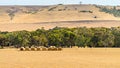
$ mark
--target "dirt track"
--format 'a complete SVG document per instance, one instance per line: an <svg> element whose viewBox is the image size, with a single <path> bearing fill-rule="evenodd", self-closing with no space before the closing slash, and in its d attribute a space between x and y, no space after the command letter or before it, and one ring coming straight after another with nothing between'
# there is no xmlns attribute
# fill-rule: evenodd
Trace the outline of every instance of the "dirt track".
<svg viewBox="0 0 120 68"><path fill-rule="evenodd" d="M84 27L85 26L89 28L90 27L108 27L106 28L112 27L116 27L120 26L120 21L118 20L83 20L79 21L67 21L53 22L47 22L33 23L8 23L0 24L0 31L15 31L22 30L26 30L30 31L35 30L39 28L44 27L46 29L50 29L56 27L56 26L61 27L67 27L71 28L78 27Z"/></svg>
<svg viewBox="0 0 120 68"><path fill-rule="evenodd" d="M68 49L63 49L63 51L19 51L15 49L1 49L0 52L0 68L120 68L120 49L118 48L105 48L107 49L103 48L71 48L73 49L66 48Z"/></svg>

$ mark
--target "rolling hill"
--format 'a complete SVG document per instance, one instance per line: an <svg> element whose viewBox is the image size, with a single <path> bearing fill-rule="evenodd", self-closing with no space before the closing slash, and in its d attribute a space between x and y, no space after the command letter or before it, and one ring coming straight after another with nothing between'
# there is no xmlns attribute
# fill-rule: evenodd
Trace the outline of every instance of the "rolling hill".
<svg viewBox="0 0 120 68"><path fill-rule="evenodd" d="M0 30L2 31L6 31L13 30L11 31L19 30L34 30L38 28L45 27L45 29L47 29L52 28L56 26L65 27L78 27L82 26L93 27L113 27L118 26L120 25L119 21L120 19L119 17L115 17L114 15L100 11L100 9L95 6L97 5L89 5L85 4L79 5L66 5L58 4L60 5L43 6L11 6L0 6ZM107 6L106 7L110 8L113 6ZM113 26L113 23L117 23L115 24ZM32 26L32 29L31 28Z"/></svg>

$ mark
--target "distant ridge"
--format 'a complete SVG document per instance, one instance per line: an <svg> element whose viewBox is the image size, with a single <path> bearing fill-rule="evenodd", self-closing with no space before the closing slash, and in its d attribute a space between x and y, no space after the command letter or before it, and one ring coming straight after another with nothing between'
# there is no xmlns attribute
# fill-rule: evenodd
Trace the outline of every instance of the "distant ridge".
<svg viewBox="0 0 120 68"><path fill-rule="evenodd" d="M49 22L64 21L72 21L87 20L120 20L120 18L116 17L115 17L111 14L110 14L103 12L99 11L99 8L96 7L96 5L90 5L84 4L80 5L76 4L70 5L64 5L60 4L62 5L52 5L48 6L47 4L47 6L43 5L45 6L33 5L22 5L24 6L18 5L13 5L7 6L9 5L4 6L0 6L0 23L11 23L12 20L12 23L28 23L43 22ZM112 6L107 6L108 8Z"/></svg>

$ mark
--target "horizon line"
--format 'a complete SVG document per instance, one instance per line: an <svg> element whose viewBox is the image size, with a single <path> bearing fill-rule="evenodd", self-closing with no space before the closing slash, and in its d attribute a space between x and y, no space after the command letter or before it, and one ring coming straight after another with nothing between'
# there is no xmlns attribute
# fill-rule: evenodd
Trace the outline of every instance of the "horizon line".
<svg viewBox="0 0 120 68"><path fill-rule="evenodd" d="M10 4L2 5L0 3L0 6L48 6L61 5L92 5L105 6L120 6L120 5L107 5L95 4L53 4L45 5L33 4L20 4L14 5Z"/></svg>

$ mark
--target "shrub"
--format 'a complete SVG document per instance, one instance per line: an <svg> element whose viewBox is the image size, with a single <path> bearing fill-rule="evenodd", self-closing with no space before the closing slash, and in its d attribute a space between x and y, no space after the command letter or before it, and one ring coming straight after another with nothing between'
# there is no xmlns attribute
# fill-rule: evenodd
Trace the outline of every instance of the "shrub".
<svg viewBox="0 0 120 68"><path fill-rule="evenodd" d="M60 5L64 5L62 4L57 4Z"/></svg>
<svg viewBox="0 0 120 68"><path fill-rule="evenodd" d="M114 15L116 17L120 17L120 10L118 9L115 8L117 7L109 8L105 7L95 6L100 9L100 11Z"/></svg>
<svg viewBox="0 0 120 68"><path fill-rule="evenodd" d="M1 47L0 45L0 49L3 49L2 45Z"/></svg>
<svg viewBox="0 0 120 68"><path fill-rule="evenodd" d="M56 6L54 7L52 7L48 9L48 11L52 11L58 7Z"/></svg>
<svg viewBox="0 0 120 68"><path fill-rule="evenodd" d="M89 13L93 13L93 11L87 10L83 10L78 12Z"/></svg>
<svg viewBox="0 0 120 68"><path fill-rule="evenodd" d="M94 18L97 18L97 16L94 16Z"/></svg>

